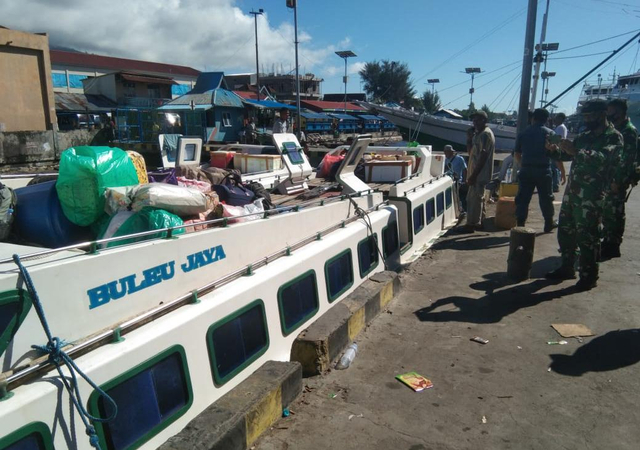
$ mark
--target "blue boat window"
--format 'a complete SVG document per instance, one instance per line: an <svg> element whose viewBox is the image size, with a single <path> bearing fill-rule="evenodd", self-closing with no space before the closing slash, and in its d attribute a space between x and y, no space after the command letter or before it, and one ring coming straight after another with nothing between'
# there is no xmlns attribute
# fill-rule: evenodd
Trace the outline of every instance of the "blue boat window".
<svg viewBox="0 0 640 450"><path fill-rule="evenodd" d="M363 278L371 272L377 266L379 259L377 240L377 235L369 236L358 243L358 259L359 263L360 277Z"/></svg>
<svg viewBox="0 0 640 450"><path fill-rule="evenodd" d="M433 197L426 202L426 212L427 224L430 224L435 218L435 211L436 213L435 205L435 201Z"/></svg>
<svg viewBox="0 0 640 450"><path fill-rule="evenodd" d="M282 331L285 336L289 334L299 327L317 312L319 308L318 294L315 271L310 270L282 286L278 291L278 300L281 322Z"/></svg>
<svg viewBox="0 0 640 450"><path fill-rule="evenodd" d="M0 293L0 355L2 355L16 333L30 309L32 303L27 292L21 289L15 289L6 291Z"/></svg>
<svg viewBox="0 0 640 450"><path fill-rule="evenodd" d="M444 211L444 195L441 191L441 193L437 194L436 198L437 214L439 217Z"/></svg>
<svg viewBox="0 0 640 450"><path fill-rule="evenodd" d="M399 240L398 233L397 222L392 222L387 226L383 229L382 233L383 239L383 254L385 258L397 251L399 247Z"/></svg>
<svg viewBox="0 0 640 450"><path fill-rule="evenodd" d="M118 412L115 418L108 422L96 424L102 447L114 450L125 449L142 445L185 413L191 405L193 398L184 349L180 346L175 346L141 364L130 371L112 380L101 387L117 404ZM113 406L94 390L89 402L93 414L105 418L111 416Z"/></svg>
<svg viewBox="0 0 640 450"><path fill-rule="evenodd" d="M41 422L35 422L21 428L5 437L0 438L0 450L53 450L53 441L48 426Z"/></svg>
<svg viewBox="0 0 640 450"><path fill-rule="evenodd" d="M224 384L238 373L257 359L267 350L269 344L268 331L265 314L264 305L261 300L257 300L221 320L210 327L207 335L208 345L214 380L219 385Z"/></svg>
<svg viewBox="0 0 640 450"><path fill-rule="evenodd" d="M451 207L452 203L452 188L447 188L445 192L445 201L446 209L448 209Z"/></svg>
<svg viewBox="0 0 640 450"><path fill-rule="evenodd" d="M330 303L335 300L352 286L354 281L352 258L351 250L348 249L326 262L325 267L325 275L327 287L327 295Z"/></svg>
<svg viewBox="0 0 640 450"><path fill-rule="evenodd" d="M425 220L424 205L421 204L413 210L413 227L414 235L416 235L423 229L425 224Z"/></svg>

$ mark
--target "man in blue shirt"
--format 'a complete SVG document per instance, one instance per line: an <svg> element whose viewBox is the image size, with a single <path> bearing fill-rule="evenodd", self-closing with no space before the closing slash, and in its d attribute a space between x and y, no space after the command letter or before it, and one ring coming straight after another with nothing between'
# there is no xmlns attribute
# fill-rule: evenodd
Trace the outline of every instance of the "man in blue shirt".
<svg viewBox="0 0 640 450"><path fill-rule="evenodd" d="M445 173L451 176L456 182L457 197L459 200L459 211L460 217L465 214L466 206L466 199L467 187L464 183L466 179L467 165L463 157L454 152L452 145L445 145L444 149L445 159Z"/></svg>
<svg viewBox="0 0 640 450"><path fill-rule="evenodd" d="M545 221L544 232L549 234L557 225L554 219L553 193L551 163L545 148L547 136L555 134L552 130L544 126L548 119L549 115L548 111L540 108L535 110L532 117L532 124L518 136L515 152L515 159L521 168L519 172L519 185L518 192L515 198L516 210L516 217L518 226L524 226L528 216L528 208L534 191L537 187L540 207Z"/></svg>

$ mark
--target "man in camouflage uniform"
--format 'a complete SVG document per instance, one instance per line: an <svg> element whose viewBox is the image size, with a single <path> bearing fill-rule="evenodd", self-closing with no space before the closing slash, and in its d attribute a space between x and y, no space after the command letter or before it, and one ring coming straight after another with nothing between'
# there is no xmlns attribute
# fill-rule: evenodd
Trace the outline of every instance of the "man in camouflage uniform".
<svg viewBox="0 0 640 450"><path fill-rule="evenodd" d="M615 99L609 102L607 109L607 115L608 119L622 135L624 142L619 168L621 172L618 176L622 183L617 193L608 192L605 198L602 217L603 225L603 240L601 250L601 259L620 257L620 247L625 226L625 205L628 188L636 182L635 173L638 145L638 132L627 116L627 102L623 99Z"/></svg>
<svg viewBox="0 0 640 450"><path fill-rule="evenodd" d="M587 290L597 286L598 272L597 251L599 247L602 202L606 193L610 190L617 191L620 182L616 177L621 171L617 170L622 149L622 136L606 119L606 102L602 100L588 101L583 107L582 114L587 130L576 137L573 143L568 140L562 140L560 146L547 144L550 157L562 160L573 160L568 183L565 192L559 218L558 237L562 259L561 267L547 274L548 279L575 279L574 266L577 248L580 248L580 279L575 287L580 290Z"/></svg>

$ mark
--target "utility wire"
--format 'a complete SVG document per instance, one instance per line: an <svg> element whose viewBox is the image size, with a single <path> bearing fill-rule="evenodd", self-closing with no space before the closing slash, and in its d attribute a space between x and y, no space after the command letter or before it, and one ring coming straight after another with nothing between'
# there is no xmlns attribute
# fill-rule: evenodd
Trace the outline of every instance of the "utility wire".
<svg viewBox="0 0 640 450"><path fill-rule="evenodd" d="M494 73L518 63L521 65L522 64L522 60L518 60L513 62L499 68L490 71L484 72L479 75L475 77L476 80L492 73ZM442 92L464 84L468 83L468 80L463 80L463 81L447 87L442 89L438 89L437 93L438 92Z"/></svg>
<svg viewBox="0 0 640 450"><path fill-rule="evenodd" d="M591 42L573 47L553 52L555 54L561 53L588 46L616 38L634 33L637 33L640 29L636 29L636 30L631 31L620 34L602 39Z"/></svg>
<svg viewBox="0 0 640 450"><path fill-rule="evenodd" d="M508 105L506 109L506 111L512 110L511 109L512 103L515 107L515 104L514 103L518 93L520 92L516 89L513 96ZM518 81L521 77L521 73L518 78Z"/></svg>
<svg viewBox="0 0 640 450"><path fill-rule="evenodd" d="M524 7L484 34L477 40L471 43L451 56L422 76L416 79L414 82L417 82L426 77L453 60L495 33L519 16L523 14L527 7Z"/></svg>
<svg viewBox="0 0 640 450"><path fill-rule="evenodd" d="M521 74L519 73L512 79L498 95L489 105L490 110L492 108L495 103L496 107L502 102L508 93L512 89L514 85L516 80L520 78Z"/></svg>
<svg viewBox="0 0 640 450"><path fill-rule="evenodd" d="M639 32L617 49L610 55L588 72L557 96L550 101L547 102L544 107L548 106L564 96L592 73L605 64L623 49L640 36L640 32Z"/></svg>
<svg viewBox="0 0 640 450"><path fill-rule="evenodd" d="M602 52L601 52L582 55L571 56L563 57L548 57L547 60L554 60L571 59L587 57L606 54L609 54L613 52L613 50Z"/></svg>

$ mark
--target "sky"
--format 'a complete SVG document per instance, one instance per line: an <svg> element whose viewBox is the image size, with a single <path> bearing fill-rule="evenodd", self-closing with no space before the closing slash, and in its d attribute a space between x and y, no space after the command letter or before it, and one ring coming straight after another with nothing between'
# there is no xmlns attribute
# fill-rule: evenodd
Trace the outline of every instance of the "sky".
<svg viewBox="0 0 640 450"><path fill-rule="evenodd" d="M343 92L344 61L333 53L338 50L352 50L358 56L348 60L349 92L361 92L359 72L366 62L386 59L406 63L412 73L412 82L419 95L431 87L425 82L431 78L441 79L435 87L445 107L463 109L468 107L470 80L463 68L480 67L484 73L476 77L474 99L477 108L486 103L493 111L510 111L517 109L528 0L321 0L298 0L299 65L301 73L312 73L323 78L322 93ZM52 46L71 48L92 53L184 65L201 70L241 73L255 72L254 21L250 11L262 8L265 13L257 18L261 72L292 73L295 67L293 13L282 0L112 0L104 2L73 0L0 0L0 25L31 32L47 32ZM549 101L575 81L640 30L640 0L550 0L546 42L560 42L559 52L550 55L547 70L557 72L549 83ZM587 79L595 84L600 73L604 84L615 72L625 74L640 70L637 39ZM574 112L582 84L556 102L557 111ZM546 0L538 0L536 42L538 42Z"/></svg>

